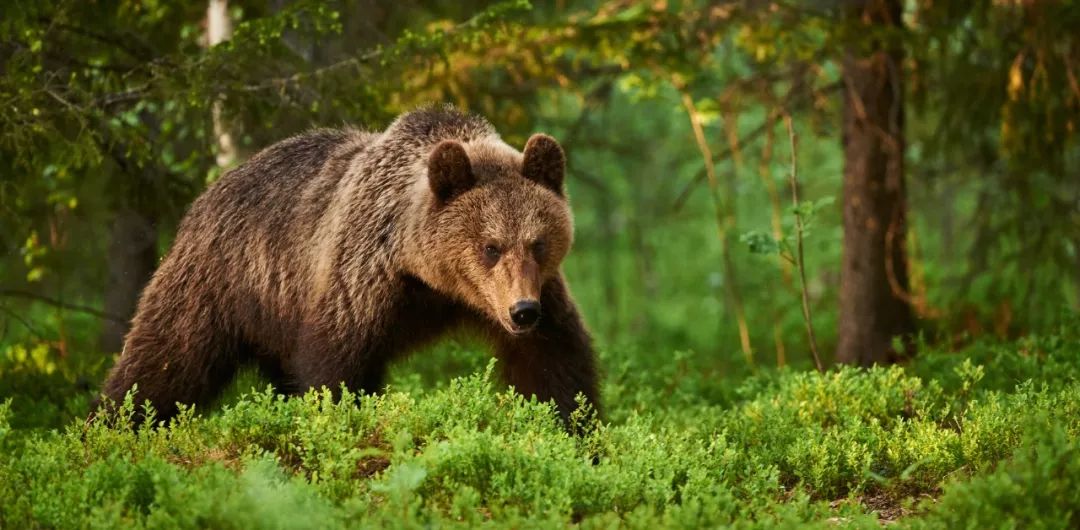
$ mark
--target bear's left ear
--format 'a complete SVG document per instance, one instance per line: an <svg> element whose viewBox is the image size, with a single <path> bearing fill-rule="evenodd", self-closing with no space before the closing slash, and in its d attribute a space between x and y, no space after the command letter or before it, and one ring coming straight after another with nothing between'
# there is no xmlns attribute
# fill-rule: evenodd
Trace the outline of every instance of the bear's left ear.
<svg viewBox="0 0 1080 530"><path fill-rule="evenodd" d="M555 139L545 134L539 133L531 136L527 142L524 151L523 174L526 178L550 189L560 196L564 196L563 187L566 161L564 151Z"/></svg>

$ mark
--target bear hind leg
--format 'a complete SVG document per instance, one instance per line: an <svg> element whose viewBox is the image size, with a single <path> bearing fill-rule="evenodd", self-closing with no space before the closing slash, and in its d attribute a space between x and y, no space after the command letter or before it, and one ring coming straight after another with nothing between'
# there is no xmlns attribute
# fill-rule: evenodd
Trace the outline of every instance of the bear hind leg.
<svg viewBox="0 0 1080 530"><path fill-rule="evenodd" d="M114 409L121 404L127 392L137 385L135 419L136 425L145 420L141 404L148 400L153 406L158 420L167 421L178 413L178 403L188 405L204 405L212 401L234 377L241 361L237 343L221 330L216 329L211 318L202 318L200 324L179 333L166 331L170 326L152 325L138 319L125 340L124 352L105 382L102 394L111 401Z"/></svg>

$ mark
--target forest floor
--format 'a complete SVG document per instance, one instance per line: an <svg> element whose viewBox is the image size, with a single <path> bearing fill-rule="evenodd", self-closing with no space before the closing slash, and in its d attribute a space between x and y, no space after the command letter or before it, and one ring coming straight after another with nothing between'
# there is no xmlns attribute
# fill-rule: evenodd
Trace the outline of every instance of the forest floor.
<svg viewBox="0 0 1080 530"><path fill-rule="evenodd" d="M925 351L910 365L864 370L846 368L827 371L763 370L735 382L687 366L695 360L676 355L650 366L606 352L605 416L580 437L564 434L550 406L527 401L490 382L494 364L436 386L403 368L386 394L332 400L327 392L312 392L301 398L284 398L268 390L238 391L205 415L190 409L168 428L130 430L126 425L84 424L85 399L63 403L60 370L38 377L28 370L0 372L0 396L10 396L0 410L0 528L153 527L157 528L534 527L864 527L956 528L1015 527L1071 528L1080 521L1080 326L1069 325L1054 333L1007 342L977 342L958 352Z"/></svg>

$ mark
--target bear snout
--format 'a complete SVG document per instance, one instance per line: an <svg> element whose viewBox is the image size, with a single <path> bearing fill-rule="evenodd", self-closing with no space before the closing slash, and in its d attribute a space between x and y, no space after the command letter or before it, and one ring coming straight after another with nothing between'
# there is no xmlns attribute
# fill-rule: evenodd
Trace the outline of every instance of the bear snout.
<svg viewBox="0 0 1080 530"><path fill-rule="evenodd" d="M540 317L541 304L535 300L518 300L510 309L510 318L514 325L516 331L527 331L536 325Z"/></svg>

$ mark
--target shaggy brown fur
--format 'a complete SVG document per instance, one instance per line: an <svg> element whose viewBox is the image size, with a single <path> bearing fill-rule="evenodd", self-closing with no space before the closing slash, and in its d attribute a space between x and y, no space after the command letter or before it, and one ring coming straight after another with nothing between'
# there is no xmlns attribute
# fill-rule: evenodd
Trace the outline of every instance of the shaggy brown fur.
<svg viewBox="0 0 1080 530"><path fill-rule="evenodd" d="M144 291L121 357L105 383L104 395L115 403L137 383L139 400L151 400L162 420L175 415L178 403L204 403L216 396L243 363L256 363L280 390L293 393L321 386L380 391L388 363L452 329L467 325L491 341L505 379L523 394L554 401L565 419L574 409L577 392L597 405L595 360L590 341L558 268L572 242L572 221L562 190L566 159L559 144L547 135L533 135L522 154L505 144L485 120L446 108L420 110L400 116L386 131L320 130L272 145L220 179L195 201L181 224L174 246ZM538 322L513 310L538 303L541 315Z"/></svg>

